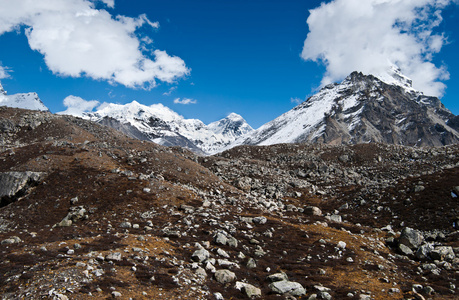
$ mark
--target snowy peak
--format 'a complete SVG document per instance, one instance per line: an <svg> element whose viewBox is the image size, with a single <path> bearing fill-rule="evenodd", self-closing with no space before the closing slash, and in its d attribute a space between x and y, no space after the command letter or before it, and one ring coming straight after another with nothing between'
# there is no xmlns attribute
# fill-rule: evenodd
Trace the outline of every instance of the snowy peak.
<svg viewBox="0 0 459 300"><path fill-rule="evenodd" d="M227 148L242 144L259 145L268 145L284 143L307 143L348 144L376 142L417 146L437 146L455 143L459 143L459 133L454 125L455 116L443 106L438 98L425 96L421 93L411 88L411 82L399 72L394 72L393 80L398 83L387 84L378 77L357 72L353 72L339 84L331 84L324 87L319 92L288 112L261 127L247 136L239 139Z"/></svg>
<svg viewBox="0 0 459 300"><path fill-rule="evenodd" d="M384 73L377 74L376 77L385 83L391 85L399 86L407 90L407 91L416 92L419 94L423 94L422 93L413 89L412 84L412 80L403 74L400 68L399 68L395 65L391 64L393 65Z"/></svg>
<svg viewBox="0 0 459 300"><path fill-rule="evenodd" d="M235 113L232 113L223 119L209 124L208 126L210 130L217 134L230 135L228 136L239 137L247 134L255 130L240 116Z"/></svg>
<svg viewBox="0 0 459 300"><path fill-rule="evenodd" d="M85 113L83 117L117 129L132 137L146 140L150 140L163 145L170 146L182 146L200 154L213 154L218 152L224 147L230 144L243 135L253 131L253 130L242 117L236 114L231 114L227 117L219 121L206 125L202 121L195 119L187 119L162 104L156 104L149 106L143 105L135 101L124 105L116 104L102 104L97 111L92 113Z"/></svg>
<svg viewBox="0 0 459 300"><path fill-rule="evenodd" d="M23 93L11 95L7 95L7 93L4 89L0 83L0 106L5 106L17 108L45 111L49 111L49 109L45 106L36 93Z"/></svg>

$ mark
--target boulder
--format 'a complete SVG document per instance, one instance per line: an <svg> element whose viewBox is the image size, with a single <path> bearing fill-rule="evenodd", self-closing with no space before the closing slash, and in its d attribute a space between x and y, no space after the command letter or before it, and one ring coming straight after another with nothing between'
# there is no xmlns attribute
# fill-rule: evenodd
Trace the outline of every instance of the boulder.
<svg viewBox="0 0 459 300"><path fill-rule="evenodd" d="M199 262L203 262L209 258L210 256L210 252L203 248L197 250L193 253L191 258L195 261Z"/></svg>
<svg viewBox="0 0 459 300"><path fill-rule="evenodd" d="M430 255L433 250L434 250L434 246L431 244L424 244L418 248L415 255L420 260L426 260L430 258Z"/></svg>
<svg viewBox="0 0 459 300"><path fill-rule="evenodd" d="M8 204L14 201L14 199L19 197L26 193L29 188L37 184L45 177L46 173L36 172L32 172L28 171L26 172L4 172L0 173L0 207Z"/></svg>
<svg viewBox="0 0 459 300"><path fill-rule="evenodd" d="M432 258L432 259L442 261L453 261L455 258L455 254L452 247L448 246L439 246L432 250L430 254Z"/></svg>
<svg viewBox="0 0 459 300"><path fill-rule="evenodd" d="M262 216L258 217L253 218L253 222L256 224L261 224L259 225L266 224L267 220L267 218Z"/></svg>
<svg viewBox="0 0 459 300"><path fill-rule="evenodd" d="M236 282L235 288L245 293L248 298L257 297L261 297L262 294L261 289L254 286L250 284L238 281L239 282Z"/></svg>
<svg viewBox="0 0 459 300"><path fill-rule="evenodd" d="M409 256L413 255L413 251L407 246L403 244L399 244L399 249L400 253L404 255Z"/></svg>
<svg viewBox="0 0 459 300"><path fill-rule="evenodd" d="M236 278L236 274L228 270L219 270L215 272L214 276L218 283L225 284L234 281Z"/></svg>
<svg viewBox="0 0 459 300"><path fill-rule="evenodd" d="M322 212L318 207L312 206L308 206L304 208L304 213L308 215L315 216L322 216Z"/></svg>
<svg viewBox="0 0 459 300"><path fill-rule="evenodd" d="M408 227L407 227L402 230L399 240L399 243L404 245L411 249L416 249L420 246L421 246L424 241L424 237L418 231Z"/></svg>
<svg viewBox="0 0 459 300"><path fill-rule="evenodd" d="M20 243L22 241L19 237L15 236L12 237L7 239L2 240L1 243L2 245L6 245Z"/></svg>
<svg viewBox="0 0 459 300"><path fill-rule="evenodd" d="M220 232L216 234L214 238L214 242L219 245L226 245L228 243L228 239L224 233Z"/></svg>
<svg viewBox="0 0 459 300"><path fill-rule="evenodd" d="M122 254L119 252L114 252L109 254L104 258L108 261L121 261L122 259Z"/></svg>
<svg viewBox="0 0 459 300"><path fill-rule="evenodd" d="M283 272L279 273L276 273L268 276L267 279L271 282L283 281L287 281L288 280L288 276Z"/></svg>
<svg viewBox="0 0 459 300"><path fill-rule="evenodd" d="M306 291L300 283L289 281L283 280L285 281L277 281L270 284L269 283L269 288L275 293L280 294L284 294L288 293L294 296L301 296L306 294Z"/></svg>

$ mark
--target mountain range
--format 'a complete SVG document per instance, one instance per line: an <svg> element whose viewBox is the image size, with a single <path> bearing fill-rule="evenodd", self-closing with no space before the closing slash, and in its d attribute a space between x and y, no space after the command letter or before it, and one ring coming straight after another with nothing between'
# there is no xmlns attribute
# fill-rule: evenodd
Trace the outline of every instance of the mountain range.
<svg viewBox="0 0 459 300"><path fill-rule="evenodd" d="M412 88L411 80L404 75L396 67L383 76L366 75L354 71L340 83L329 84L299 105L255 130L238 114L232 113L223 119L207 125L196 119L186 119L161 103L147 106L134 101L125 105L113 104L103 104L95 111L76 116L114 128L134 138L152 141L165 146L181 146L201 155L215 154L240 145L269 145L287 143L353 144L374 142L412 146L439 146L459 143L459 118L450 112L437 97L427 96ZM7 96L0 85L0 103L9 106L42 110L48 110L35 93Z"/></svg>

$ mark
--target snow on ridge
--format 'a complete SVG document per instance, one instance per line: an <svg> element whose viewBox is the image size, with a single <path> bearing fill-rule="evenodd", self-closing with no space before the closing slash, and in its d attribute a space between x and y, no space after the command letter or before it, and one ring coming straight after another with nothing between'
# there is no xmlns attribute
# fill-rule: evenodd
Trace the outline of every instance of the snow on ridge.
<svg viewBox="0 0 459 300"><path fill-rule="evenodd" d="M49 109L45 106L36 93L24 93L9 95L5 93L0 93L0 106L6 106L10 107L26 109L44 111L49 111Z"/></svg>
<svg viewBox="0 0 459 300"><path fill-rule="evenodd" d="M218 153L222 147L233 142L238 137L253 130L240 115L233 113L229 115L225 118L207 125L197 119L187 119L162 104L155 104L147 106L134 101L127 104L102 104L97 111L85 114L84 118L97 122L106 117L113 118L120 122L134 127L144 133L154 136L161 136L152 139L153 141L166 144L166 140L160 137L175 136L182 136L192 142L204 152L210 154Z"/></svg>

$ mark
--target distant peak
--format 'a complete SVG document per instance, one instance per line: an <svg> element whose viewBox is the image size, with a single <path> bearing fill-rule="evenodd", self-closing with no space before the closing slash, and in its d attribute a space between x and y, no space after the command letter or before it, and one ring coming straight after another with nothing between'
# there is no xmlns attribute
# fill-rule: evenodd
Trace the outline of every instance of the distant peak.
<svg viewBox="0 0 459 300"><path fill-rule="evenodd" d="M226 119L237 120L242 120L243 118L243 117L236 113L230 113L226 118Z"/></svg>

